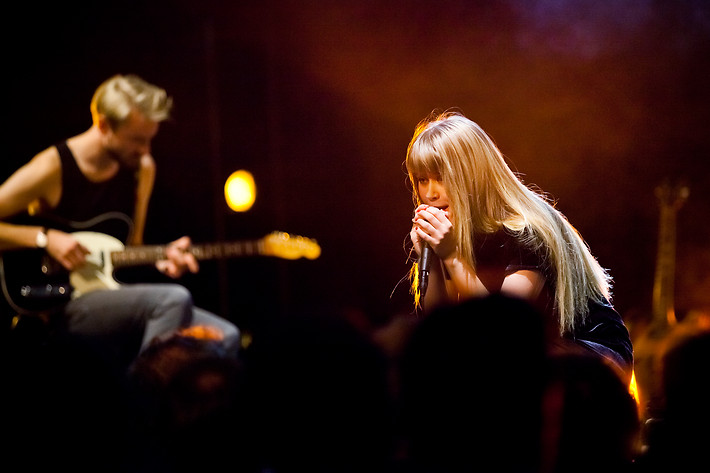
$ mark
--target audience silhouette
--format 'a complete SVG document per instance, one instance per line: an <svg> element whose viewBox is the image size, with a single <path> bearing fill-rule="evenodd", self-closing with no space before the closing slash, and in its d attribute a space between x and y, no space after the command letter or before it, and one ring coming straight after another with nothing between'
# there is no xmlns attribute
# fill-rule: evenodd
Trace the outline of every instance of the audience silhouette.
<svg viewBox="0 0 710 473"><path fill-rule="evenodd" d="M573 343L547 346L541 316L529 303L497 294L440 308L425 316L402 313L396 329L364 330L342 309L313 310L272 317L237 358L227 355L221 345L204 332L179 333L153 343L124 372L102 351L78 338L44 334L35 341L26 333L3 345L4 408L5 455L29 471L63 467L76 472L142 473L178 473L228 468L245 473L454 473L465 472L510 473L646 473L708 470L710 463L707 456L710 390L704 373L710 362L710 328L697 324L675 331L662 355L663 408L641 451L638 409L618 368Z"/></svg>
<svg viewBox="0 0 710 473"><path fill-rule="evenodd" d="M265 471L280 473L303 472L322 473L389 472L394 444L394 421L386 358L380 349L362 329L354 325L342 310L316 308L277 318L257 336L244 354L254 403L250 408L256 412L255 433L260 445L260 461Z"/></svg>
<svg viewBox="0 0 710 473"><path fill-rule="evenodd" d="M245 468L250 465L248 437L244 434L248 429L248 415L242 414L250 408L244 385L244 368L242 362L227 352L219 339L209 337L209 331L203 330L198 333L192 328L153 343L138 356L127 373L126 382L128 397L131 402L136 440L132 453L133 472L172 473L201 471L220 468L232 458Z"/></svg>
<svg viewBox="0 0 710 473"><path fill-rule="evenodd" d="M96 351L94 346L74 337L55 337L42 333L33 339L29 333L24 333L3 346L2 367L3 386L1 395L3 410L1 425L3 430L2 458L20 471L49 471L61 469L78 473L91 472L121 473L128 471L125 456L133 441L132 425L127 421L129 408L116 366Z"/></svg>
<svg viewBox="0 0 710 473"><path fill-rule="evenodd" d="M710 403L710 383L708 379L708 367L710 367L710 316L702 314L695 318L687 318L672 331L660 356L661 364L661 407L657 417L650 420L652 424L646 426L644 451L638 462L640 471L647 473L657 473L669 471L710 471L710 454L707 449L710 444Z"/></svg>
<svg viewBox="0 0 710 473"><path fill-rule="evenodd" d="M544 387L545 349L541 315L526 302L498 295L492 295L436 310L424 318L413 331L402 353L399 390L401 431L405 451L402 464L405 471L420 473L442 473L471 471L524 473L537 471L540 459L541 400Z"/></svg>
<svg viewBox="0 0 710 473"><path fill-rule="evenodd" d="M571 346L569 351L559 351L549 356L549 374L543 404L542 459L541 471L545 473L589 473L593 472L622 473L632 471L639 446L640 424L636 403L629 391L623 375L617 368L605 359L582 350L574 350Z"/></svg>

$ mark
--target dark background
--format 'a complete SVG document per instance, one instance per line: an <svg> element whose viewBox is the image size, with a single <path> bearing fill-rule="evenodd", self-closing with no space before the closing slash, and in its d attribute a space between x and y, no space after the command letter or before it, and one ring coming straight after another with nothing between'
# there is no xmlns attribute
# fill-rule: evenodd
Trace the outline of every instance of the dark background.
<svg viewBox="0 0 710 473"><path fill-rule="evenodd" d="M276 229L316 239L323 251L320 259L291 261L269 258L243 258L202 263L202 271L181 281L191 288L198 304L227 316L249 331L273 313L314 305L353 309L378 323L412 308L406 284L397 285L409 270L404 246L413 205L401 163L415 125L434 109L458 108L489 132L526 182L538 185L558 201L558 207L581 232L600 261L615 277L615 304L627 322L650 316L657 243L659 209L653 189L665 180L688 184L691 196L678 213L676 305L679 314L710 308L709 171L710 2L686 0L662 1L593 0L423 1L152 1L125 0L120 2L56 2L42 6L27 2L6 13L3 40L5 77L3 179L43 148L90 127L89 101L97 84L115 73L135 73L167 89L176 102L173 121L163 124L153 148L159 169L146 235L147 243L164 243L187 233L197 242L259 238ZM225 206L221 186L232 171L244 168L253 172L259 189L255 206L246 214L234 213Z"/></svg>

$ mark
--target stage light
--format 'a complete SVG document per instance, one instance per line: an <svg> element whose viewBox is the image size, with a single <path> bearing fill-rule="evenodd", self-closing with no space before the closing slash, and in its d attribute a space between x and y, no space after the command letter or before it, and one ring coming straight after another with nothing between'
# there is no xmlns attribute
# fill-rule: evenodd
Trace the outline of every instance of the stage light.
<svg viewBox="0 0 710 473"><path fill-rule="evenodd" d="M244 212L249 210L255 202L256 194L256 188L254 179L251 173L245 170L239 170L232 173L225 182L225 197L228 207L236 212Z"/></svg>

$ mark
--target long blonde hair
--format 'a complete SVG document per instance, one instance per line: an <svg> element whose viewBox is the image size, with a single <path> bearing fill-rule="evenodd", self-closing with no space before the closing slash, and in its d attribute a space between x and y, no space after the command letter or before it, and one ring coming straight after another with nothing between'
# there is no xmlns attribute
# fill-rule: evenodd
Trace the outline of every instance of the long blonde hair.
<svg viewBox="0 0 710 473"><path fill-rule="evenodd" d="M457 112L448 111L428 118L419 123L408 146L405 164L413 190L414 205L422 203L417 191L417 177L437 175L446 188L453 219L453 230L461 258L475 269L474 234L494 232L502 228L517 235L546 257L555 281L550 281L555 291L554 310L559 318L560 334L572 332L577 324L584 320L589 311L588 302L609 300L611 296L611 277L593 256L580 234L544 194L525 185L511 169L494 141L479 125ZM412 287L415 292L416 277L412 277ZM413 265L412 275L418 273Z"/></svg>

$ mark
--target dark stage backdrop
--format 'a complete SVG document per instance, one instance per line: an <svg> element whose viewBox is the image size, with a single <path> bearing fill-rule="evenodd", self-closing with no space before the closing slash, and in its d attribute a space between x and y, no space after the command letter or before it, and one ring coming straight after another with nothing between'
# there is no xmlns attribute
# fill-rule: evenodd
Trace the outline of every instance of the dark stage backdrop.
<svg viewBox="0 0 710 473"><path fill-rule="evenodd" d="M199 305L222 313L249 330L274 313L316 306L350 309L377 323L412 309L404 278L408 269L404 246L413 206L401 164L415 124L434 109L458 108L489 131L525 181L546 190L587 240L596 256L616 279L615 303L628 322L650 315L659 212L653 188L665 179L685 181L692 193L678 215L677 309L681 312L710 307L708 195L710 143L709 83L710 5L697 1L412 1L152 1L129 0L115 4L56 3L39 8L22 4L8 19L15 27L4 31L6 89L5 151L1 166L3 178L41 149L90 126L89 103L94 87L114 73L135 73L166 88L176 101L173 121L164 124L153 145L159 171L145 239L159 244L189 233L196 242L258 238L276 229L317 239L323 252L317 261L258 258L203 263L201 274L183 279ZM238 215L225 206L221 188L228 174L242 168L252 171L259 187L255 207Z"/></svg>

